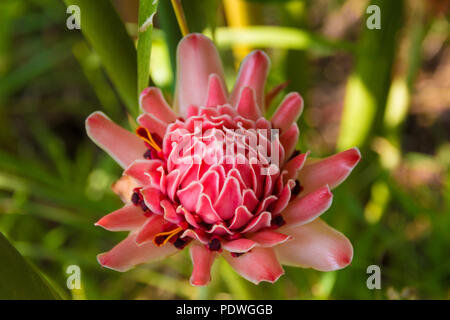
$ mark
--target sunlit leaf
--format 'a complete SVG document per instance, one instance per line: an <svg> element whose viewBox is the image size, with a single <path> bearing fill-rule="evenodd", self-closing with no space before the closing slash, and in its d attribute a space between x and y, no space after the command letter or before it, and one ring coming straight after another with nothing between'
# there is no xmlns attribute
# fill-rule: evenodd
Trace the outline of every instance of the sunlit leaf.
<svg viewBox="0 0 450 320"><path fill-rule="evenodd" d="M244 44L251 47L270 48L293 49L311 49L324 54L328 54L332 52L342 50L347 51L352 49L352 45L348 43L340 41L331 41L307 31L296 28L272 26L250 26L241 28L220 27L216 29L215 37L217 45L222 48L228 48L234 45Z"/></svg>
<svg viewBox="0 0 450 320"><path fill-rule="evenodd" d="M340 132L337 146L340 151L355 146L361 147L367 143L369 136L380 130L389 88L391 72L397 46L396 36L402 23L403 1L383 1L377 0L370 3L380 7L383 14L381 22L381 29L369 29L363 24L363 31L359 40L356 60L356 66L348 81Z"/></svg>
<svg viewBox="0 0 450 320"><path fill-rule="evenodd" d="M152 38L153 22L157 7L159 1L140 0L139 4L138 33L137 55L138 69L138 94L148 86L150 71L150 60L152 44Z"/></svg>
<svg viewBox="0 0 450 320"><path fill-rule="evenodd" d="M64 0L67 5L75 5L79 6L81 15L81 30L93 48L101 58L101 62L116 88L129 111L133 115L137 115L138 110L137 105L137 59L136 50L132 40L126 30L125 26L109 0Z"/></svg>
<svg viewBox="0 0 450 320"><path fill-rule="evenodd" d="M9 242L4 236L4 235L0 233L0 290L0 299L24 299L28 300L33 299L45 299L51 300L60 298L53 288L51 288L49 283L38 272L35 268L31 266Z"/></svg>

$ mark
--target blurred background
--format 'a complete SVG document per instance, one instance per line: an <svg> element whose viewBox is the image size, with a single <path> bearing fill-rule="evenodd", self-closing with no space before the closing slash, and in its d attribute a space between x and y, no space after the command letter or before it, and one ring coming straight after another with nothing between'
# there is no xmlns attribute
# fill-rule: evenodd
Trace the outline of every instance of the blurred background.
<svg viewBox="0 0 450 320"><path fill-rule="evenodd" d="M285 268L286 274L275 284L254 285L239 277L220 259L213 265L212 284L205 288L191 287L188 281L192 266L187 252L157 263L141 266L125 273L102 269L96 260L96 255L114 246L126 234L108 232L93 225L100 217L122 205L109 187L122 174L119 166L87 138L83 120L93 111L102 110L115 121L128 127L137 111L136 55L134 45L138 31L138 0L96 1L24 0L1 0L0 5L0 195L0 231L5 237L0 237L0 281L24 276L12 273L21 269L22 258L6 239L28 260L24 268L36 274L39 281L51 284L53 295L71 299L450 299L450 92L449 1L445 0L294 0L290 1L182 0L190 32L204 32L215 41L223 58L229 89L234 81L240 61L254 48L264 49L273 60L267 87L268 97L278 88L282 93L273 99L269 115L286 92L299 91L305 100L305 110L299 122L301 133L300 150L311 150L314 156L324 156L355 146L361 149L363 160L345 183L336 189L333 206L322 218L349 237L354 247L353 263L344 270L324 273L308 269ZM170 101L173 90L175 47L181 36L170 1L160 0L154 21L150 67L151 83L162 88ZM86 7L91 2L92 10L81 11L82 27L84 17L92 22L83 31L67 29L66 5L80 3ZM366 285L368 265L378 265L381 269L383 287L379 290L369 290ZM81 289L67 290L67 267L78 264L81 271ZM381 29L369 30L365 24L371 14L365 11L370 4L379 5L381 15ZM94 24L105 34L102 41L121 50L102 50L102 42L91 33ZM24 298L45 298L47 294L27 289ZM0 297L8 298L8 287L0 285Z"/></svg>

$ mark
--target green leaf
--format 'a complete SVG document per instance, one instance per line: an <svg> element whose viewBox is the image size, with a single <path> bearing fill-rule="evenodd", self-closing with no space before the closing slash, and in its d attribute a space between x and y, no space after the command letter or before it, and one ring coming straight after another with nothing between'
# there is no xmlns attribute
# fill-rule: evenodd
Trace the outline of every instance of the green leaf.
<svg viewBox="0 0 450 320"><path fill-rule="evenodd" d="M81 24L81 30L90 44L100 57L103 65L108 75L111 79L117 90L132 116L137 116L138 112L137 93L138 89L137 80L137 59L136 50L132 40L128 34L124 24L109 0L64 0L67 5L76 5L80 8Z"/></svg>
<svg viewBox="0 0 450 320"><path fill-rule="evenodd" d="M35 299L44 299L48 300L61 299L50 285L23 257L9 242L1 232L0 235L0 292L0 299L22 299L26 300Z"/></svg>
<svg viewBox="0 0 450 320"><path fill-rule="evenodd" d="M112 87L110 81L108 81L106 74L103 72L100 58L96 52L92 50L84 40L74 44L72 50L73 54L78 61L83 71L85 76L98 98L105 112L114 120L119 120L122 115L122 106L119 101L119 98L116 94L112 93Z"/></svg>
<svg viewBox="0 0 450 320"><path fill-rule="evenodd" d="M351 51L353 48L352 44L344 41L338 41L330 40L302 29L286 27L272 26L250 26L248 27L220 27L215 29L215 39L218 46L225 49L237 45L247 45L251 47L266 48L294 49L299 50L311 49L321 54L329 54L338 51Z"/></svg>
<svg viewBox="0 0 450 320"><path fill-rule="evenodd" d="M176 71L176 56L177 46L182 37L181 33L179 29L177 20L170 1L163 1L159 3L158 10L158 18L161 28L164 32L165 40L166 41L170 57L170 61L172 74L172 79L175 79ZM175 88L175 84L173 81L172 86L172 92Z"/></svg>
<svg viewBox="0 0 450 320"><path fill-rule="evenodd" d="M152 42L153 19L156 13L158 2L157 0L140 0L139 4L138 33L137 55L138 71L138 95L148 86L150 70L150 61Z"/></svg>
<svg viewBox="0 0 450 320"><path fill-rule="evenodd" d="M372 0L371 4L378 5L382 13L381 24L381 29L369 29L363 23L363 30L358 43L355 68L349 78L347 85L343 112L341 120L341 128L337 146L338 150L344 150L354 146L363 147L367 145L370 135L379 134L382 123L390 82L391 73L397 47L397 35L403 22L404 1L394 1Z"/></svg>
<svg viewBox="0 0 450 320"><path fill-rule="evenodd" d="M63 61L70 55L69 50L69 42L64 41L53 46L47 49L42 50L26 61L19 67L13 70L4 76L0 78L0 97L2 99L13 94L24 87L33 79L43 74Z"/></svg>

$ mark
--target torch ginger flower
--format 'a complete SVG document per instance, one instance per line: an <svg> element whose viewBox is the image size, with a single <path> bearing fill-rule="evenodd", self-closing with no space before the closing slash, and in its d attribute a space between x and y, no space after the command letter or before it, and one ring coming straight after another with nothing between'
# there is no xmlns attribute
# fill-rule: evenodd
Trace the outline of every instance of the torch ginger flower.
<svg viewBox="0 0 450 320"><path fill-rule="evenodd" d="M284 272L281 264L313 268L317 270L328 271L344 268L352 261L353 247L344 235L329 226L318 217L330 207L332 200L331 189L342 183L360 160L360 152L354 148L320 160L307 160L308 154L294 150L300 133L296 123L302 111L303 101L298 93L290 93L285 97L270 121L263 117L265 109L264 88L270 62L266 54L261 51L254 51L243 61L234 89L228 94L223 78L223 69L217 50L211 41L201 34L189 34L178 45L178 66L174 110L168 105L159 89L149 87L140 95L140 104L143 114L138 117L139 129L132 133L116 125L102 113L96 111L86 119L87 133L93 141L107 152L125 169L124 175L114 187L125 202L124 207L103 217L95 224L111 231L129 231L128 237L108 252L98 255L100 265L119 271L125 271L139 264L167 257L185 248L189 248L193 266L191 285L207 285L210 280L210 269L217 256L222 255L235 271L248 280L256 284L262 281L275 282ZM230 150L244 150L234 155ZM279 161L269 161L275 154ZM250 140L259 141L257 146L251 144Z"/></svg>

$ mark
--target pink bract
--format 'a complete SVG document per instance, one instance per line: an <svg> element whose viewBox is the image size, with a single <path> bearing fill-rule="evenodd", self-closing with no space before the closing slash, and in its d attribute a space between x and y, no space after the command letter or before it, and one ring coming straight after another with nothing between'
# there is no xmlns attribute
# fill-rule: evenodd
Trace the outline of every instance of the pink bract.
<svg viewBox="0 0 450 320"><path fill-rule="evenodd" d="M123 272L137 265L166 257L188 247L193 265L191 280L192 285L207 285L210 280L210 268L219 254L244 278L256 284L262 281L275 282L284 272L281 264L313 268L322 271L330 271L346 267L352 260L353 248L348 239L319 218L330 206L332 201L331 189L343 182L361 158L358 148L354 148L323 159L308 159L309 152L301 153L295 150L299 134L297 122L303 108L303 101L299 93L291 93L286 96L270 120L264 118L265 109L264 88L270 62L263 51L254 51L242 63L235 86L229 95L224 81L222 65L217 50L211 41L201 34L191 34L182 39L178 47L178 65L174 109L169 106L158 88L148 88L140 95L140 105L143 112L137 119L140 126L134 134L111 122L102 112L95 112L86 119L87 133L95 143L111 155L124 169L124 175L113 188L125 202L122 208L103 217L95 224L111 231L129 231L128 237L109 251L98 256L100 265ZM230 145L243 153L228 153ZM267 159L275 155L278 160L275 164ZM252 139L259 142L257 146L251 143Z"/></svg>

